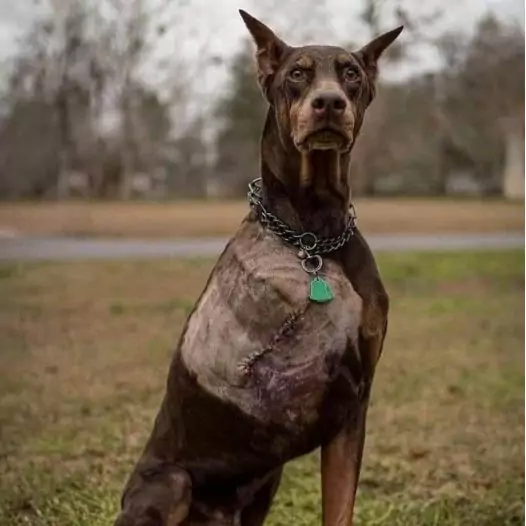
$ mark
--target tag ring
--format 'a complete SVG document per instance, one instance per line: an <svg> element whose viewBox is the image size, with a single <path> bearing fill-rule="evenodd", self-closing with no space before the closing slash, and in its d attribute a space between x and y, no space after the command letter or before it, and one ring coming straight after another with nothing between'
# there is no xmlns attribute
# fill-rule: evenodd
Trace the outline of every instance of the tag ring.
<svg viewBox="0 0 526 526"><path fill-rule="evenodd" d="M317 255L311 255L301 261L301 265L304 271L309 274L315 274L321 270L323 263L321 256Z"/></svg>

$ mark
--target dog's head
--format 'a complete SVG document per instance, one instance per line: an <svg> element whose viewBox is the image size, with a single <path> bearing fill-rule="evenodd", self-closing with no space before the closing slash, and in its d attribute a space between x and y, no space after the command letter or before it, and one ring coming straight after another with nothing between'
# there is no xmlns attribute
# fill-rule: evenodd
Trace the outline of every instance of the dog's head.
<svg viewBox="0 0 526 526"><path fill-rule="evenodd" d="M340 47L322 46L291 47L276 36L272 30L244 11L239 11L257 46L257 62L259 83L269 103L278 116L277 121L282 139L290 138L296 149L302 152L317 150L337 150L343 152L350 150L359 132L365 110L374 97L377 62L382 53L402 31L400 27L380 36L356 52L350 52Z"/></svg>

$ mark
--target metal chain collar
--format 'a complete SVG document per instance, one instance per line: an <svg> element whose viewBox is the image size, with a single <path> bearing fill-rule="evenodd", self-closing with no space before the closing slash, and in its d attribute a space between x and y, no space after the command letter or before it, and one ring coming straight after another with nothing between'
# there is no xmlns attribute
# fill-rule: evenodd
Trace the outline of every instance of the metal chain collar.
<svg viewBox="0 0 526 526"><path fill-rule="evenodd" d="M266 228L271 231L287 243L299 249L298 257L302 260L302 266L305 271L310 274L315 274L322 268L322 260L321 255L336 251L344 246L354 234L356 217L354 207L351 205L345 228L338 237L320 238L315 234L311 232L298 233L272 213L265 209L262 202L262 194L261 177L249 183L248 198L249 203L252 208L256 209L261 224Z"/></svg>

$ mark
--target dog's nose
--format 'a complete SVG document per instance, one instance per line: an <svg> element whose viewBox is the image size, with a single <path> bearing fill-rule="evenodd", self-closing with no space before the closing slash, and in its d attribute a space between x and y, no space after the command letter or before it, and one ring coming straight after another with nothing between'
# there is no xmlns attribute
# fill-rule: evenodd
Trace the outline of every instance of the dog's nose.
<svg viewBox="0 0 526 526"><path fill-rule="evenodd" d="M311 105L315 113L321 116L328 113L341 114L345 109L347 104L345 98L340 94L336 92L325 92L319 94L312 99Z"/></svg>

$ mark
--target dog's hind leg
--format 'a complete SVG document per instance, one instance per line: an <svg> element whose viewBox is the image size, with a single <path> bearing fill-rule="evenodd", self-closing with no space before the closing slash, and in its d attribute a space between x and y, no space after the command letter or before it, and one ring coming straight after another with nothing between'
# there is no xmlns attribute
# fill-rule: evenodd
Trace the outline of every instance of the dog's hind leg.
<svg viewBox="0 0 526 526"><path fill-rule="evenodd" d="M278 489L281 479L282 469L281 467L271 474L269 478L257 492L252 503L243 510L241 516L241 526L259 526L263 525L275 495Z"/></svg>
<svg viewBox="0 0 526 526"><path fill-rule="evenodd" d="M187 472L177 466L162 464L161 465L146 469L137 468L129 480L123 495L121 513L115 522L115 526L178 526L183 524L189 512L192 498L191 478Z"/></svg>

